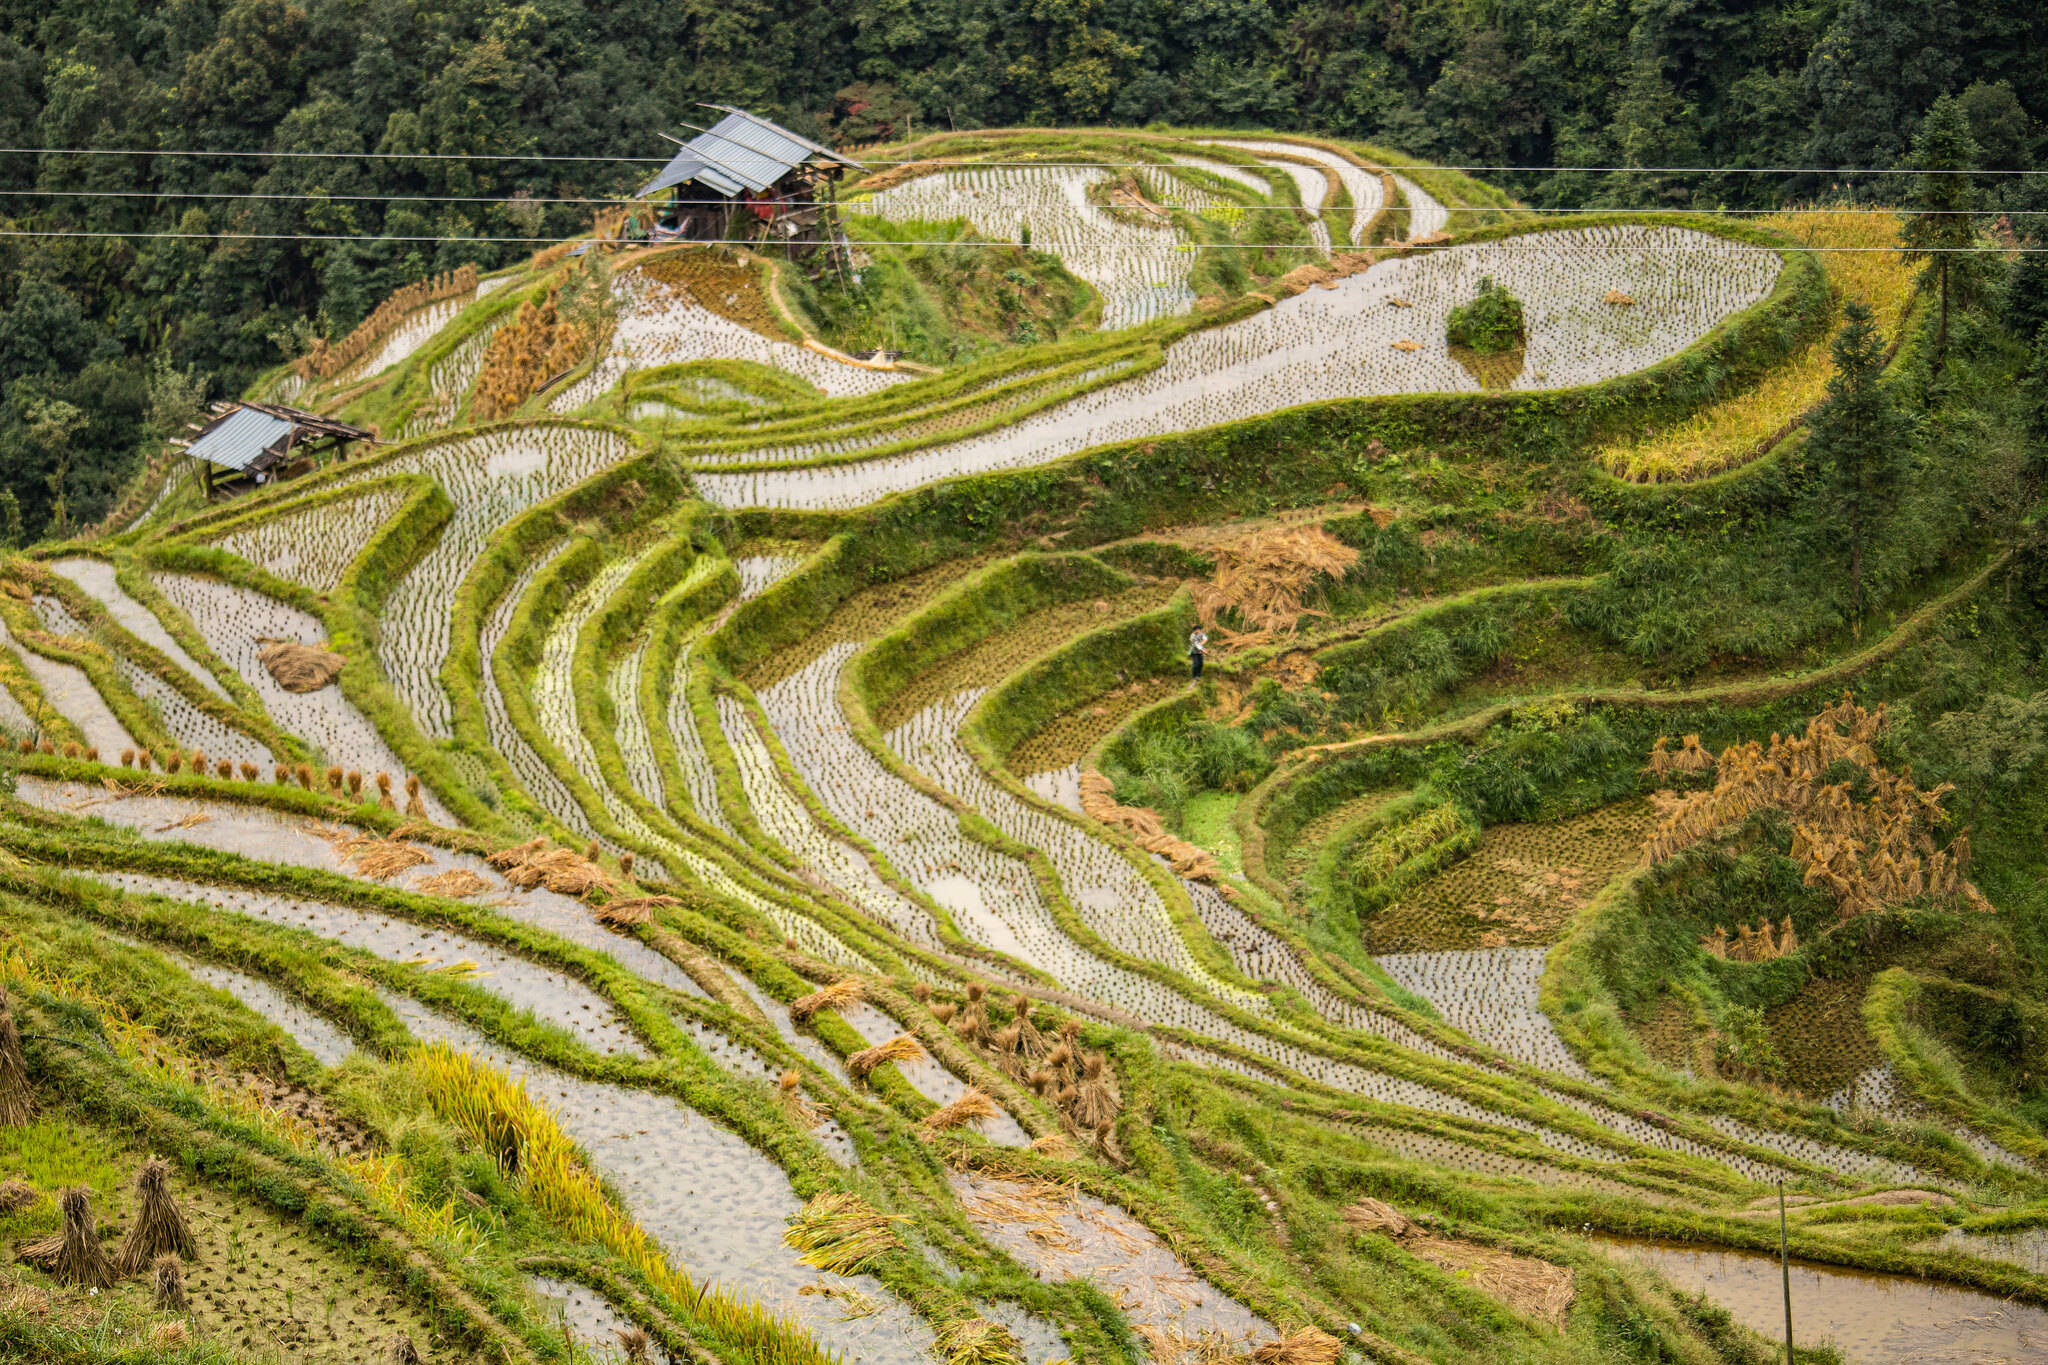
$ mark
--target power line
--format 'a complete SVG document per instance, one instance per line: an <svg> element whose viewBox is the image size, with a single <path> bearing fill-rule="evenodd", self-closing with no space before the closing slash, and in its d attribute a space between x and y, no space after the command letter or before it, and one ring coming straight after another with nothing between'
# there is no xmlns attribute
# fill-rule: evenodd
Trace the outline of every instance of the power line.
<svg viewBox="0 0 2048 1365"><path fill-rule="evenodd" d="M256 192L35 189L0 189L0 198L49 197L100 199L185 199L209 201L425 203L515 205L657 206L656 201L620 196L580 196L542 197L339 194L316 192ZM1711 207L1651 208L1556 207L1507 209L1479 205L1441 206L1442 211L1453 214L1487 214L1514 213L1532 216L1593 214L1606 215L1652 216L1676 213L1733 217L1884 212L1891 210L1817 206L1774 208ZM1914 210L1916 216L2048 217L2048 210ZM835 207L858 211L859 199L776 201L783 208ZM659 201L658 207L730 207L735 201L723 199L677 200ZM1385 209L1388 213L1414 212L1413 207ZM1174 208L1169 195L1160 202Z"/></svg>
<svg viewBox="0 0 2048 1365"><path fill-rule="evenodd" d="M533 247L578 242L627 247L669 244L611 239L598 242L587 236L543 238L531 237L374 234L132 232L112 230L61 230L3 229L0 237L226 241L287 241L512 244ZM1901 247L1869 246L1863 247L1792 245L1767 247L1731 242L1722 247L1633 245L1590 243L1561 247L1538 240L1503 238L1481 243L1463 242L1388 244L1389 248L1434 251L1475 244L1513 250L1546 249L1571 253L1600 254L1655 251L1661 254L1717 254L1729 248L1821 254L1887 254L1902 251ZM1003 249L1044 249L1022 241L968 241L883 239L867 240L844 239L846 245L866 247L909 246ZM1986 246L1920 249L1920 254L2048 254L2048 247ZM1266 243L1186 242L1186 249L1310 250L1312 244L1298 241ZM783 244L753 238L680 240L673 245L725 245L759 249Z"/></svg>
<svg viewBox="0 0 2048 1365"><path fill-rule="evenodd" d="M382 159L387 160L561 163L663 164L674 158L553 154L259 151L241 150L0 147L0 155L107 156L344 160ZM1918 168L1609 166L1418 163L1387 164L1388 171L1432 171L1528 173L1754 175L1811 175L1841 178L1892 175L2048 176L2048 169L1975 168L1951 170L1923 170ZM880 159L861 163L876 167L939 164L952 168L992 168L1015 167L1136 169L1171 164L1158 162L1057 161L1042 159L976 160L930 158ZM1185 139L1190 146L1229 146L1200 139ZM1310 150L1333 150L1303 143Z"/></svg>

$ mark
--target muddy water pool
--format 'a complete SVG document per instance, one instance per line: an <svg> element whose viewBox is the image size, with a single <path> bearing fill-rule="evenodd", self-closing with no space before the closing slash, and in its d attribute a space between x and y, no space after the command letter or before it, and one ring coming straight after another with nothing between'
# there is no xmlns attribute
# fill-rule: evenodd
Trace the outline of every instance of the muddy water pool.
<svg viewBox="0 0 2048 1365"><path fill-rule="evenodd" d="M982 1234L1045 1282L1089 1278L1123 1307L1133 1324L1183 1332L1190 1336L1211 1332L1241 1341L1263 1340L1275 1334L1269 1323L1198 1276L1148 1228L1120 1208L1067 1187L1028 1184L974 1173L952 1172L949 1178L969 1217Z"/></svg>
<svg viewBox="0 0 2048 1365"><path fill-rule="evenodd" d="M135 894L158 894L309 931L320 936L393 962L420 962L432 969L468 962L476 967L473 983L567 1032L596 1052L644 1056L647 1052L607 1000L569 974L550 969L474 939L359 909L304 899L136 873L100 872L94 878Z"/></svg>
<svg viewBox="0 0 2048 1365"><path fill-rule="evenodd" d="M1834 1345L1848 1365L1997 1365L2048 1360L2048 1310L1975 1291L1909 1278L1796 1262L1791 1267L1794 1345ZM1611 1254L1647 1263L1680 1289L1703 1294L1769 1340L1783 1342L1784 1303L1777 1258L1762 1253L1600 1237L1595 1242Z"/></svg>
<svg viewBox="0 0 2048 1365"><path fill-rule="evenodd" d="M827 1349L841 1353L852 1365L929 1365L931 1329L871 1276L837 1277L803 1266L781 1240L788 1219L801 1205L782 1169L740 1137L669 1097L573 1077L500 1048L466 1026L427 1010L409 998L386 994L386 1001L418 1039L447 1043L521 1079L622 1194L628 1211L697 1282L713 1281L799 1319ZM841 1302L817 1291L856 1289L878 1306L874 1314L843 1322Z"/></svg>
<svg viewBox="0 0 2048 1365"><path fill-rule="evenodd" d="M146 838L178 841L253 858L349 875L352 870L320 830L334 831L305 817L236 802L162 796L117 796L98 786L23 778L20 783L20 798L43 809L69 811L135 829ZM610 931L592 920L589 908L575 899L541 888L515 890L482 858L421 843L411 844L430 861L382 883L417 892L422 881L453 870L469 871L487 883L483 906L609 957L635 975L692 997L709 997L678 965L637 939ZM196 815L205 818L196 824L181 824Z"/></svg>
<svg viewBox="0 0 2048 1365"><path fill-rule="evenodd" d="M589 1353L591 1359L604 1365L613 1365L626 1359L617 1334L633 1328L633 1322L596 1291L576 1282L538 1275L530 1278L529 1286L558 1322L566 1324L573 1341ZM659 1362L674 1360L658 1344L650 1343L650 1355Z"/></svg>

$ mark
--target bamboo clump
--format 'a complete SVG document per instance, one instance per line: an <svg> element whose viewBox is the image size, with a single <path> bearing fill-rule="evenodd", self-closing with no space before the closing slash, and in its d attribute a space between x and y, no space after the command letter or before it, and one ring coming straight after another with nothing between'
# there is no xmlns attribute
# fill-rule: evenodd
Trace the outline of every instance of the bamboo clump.
<svg viewBox="0 0 2048 1365"><path fill-rule="evenodd" d="M1814 716L1800 739L1773 735L1768 746L1754 742L1730 746L1717 758L1714 787L1673 801L1645 843L1641 863L1650 867L1757 812L1777 809L1792 818L1791 858L1804 869L1804 882L1828 892L1843 920L1925 897L1982 910L1989 906L1963 876L1971 855L1968 832L1959 832L1944 846L1937 846L1932 833L1950 818L1941 806L1952 783L1921 791L1906 772L1894 774L1879 764L1873 745L1888 724L1883 706L1868 712L1845 695L1840 703ZM1835 764L1846 761L1865 770L1872 792L1867 801L1853 801L1847 784L1821 781Z"/></svg>

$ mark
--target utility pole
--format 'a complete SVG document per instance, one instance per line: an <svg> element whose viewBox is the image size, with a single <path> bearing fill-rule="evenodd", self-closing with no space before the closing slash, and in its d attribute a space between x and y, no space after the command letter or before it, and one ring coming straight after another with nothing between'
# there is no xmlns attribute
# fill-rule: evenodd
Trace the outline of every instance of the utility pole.
<svg viewBox="0 0 2048 1365"><path fill-rule="evenodd" d="M1777 1181L1780 1207L1780 1231L1781 1277L1785 1316L1785 1341L1786 1365L1794 1365L1792 1306L1789 1279L1789 1260L1787 1248L1786 1210L1782 1175Z"/></svg>

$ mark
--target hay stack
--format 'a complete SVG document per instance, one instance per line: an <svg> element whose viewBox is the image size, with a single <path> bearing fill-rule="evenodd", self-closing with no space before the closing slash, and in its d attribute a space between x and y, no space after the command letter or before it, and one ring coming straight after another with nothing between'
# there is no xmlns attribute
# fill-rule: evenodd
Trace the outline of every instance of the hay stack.
<svg viewBox="0 0 2048 1365"><path fill-rule="evenodd" d="M601 924L614 929L622 929L648 922L654 909L682 904L677 897L663 895L616 898L608 901L594 912L594 918Z"/></svg>
<svg viewBox="0 0 2048 1365"><path fill-rule="evenodd" d="M991 1033L986 1004L986 986L979 982L971 982L966 989L966 1001L955 1030L963 1039L973 1043L985 1045L990 1041Z"/></svg>
<svg viewBox="0 0 2048 1365"><path fill-rule="evenodd" d="M134 1182L137 1198L137 1212L115 1259L124 1274L140 1274L162 1255L171 1254L190 1260L197 1258L196 1242L170 1190L168 1161L152 1155L139 1168Z"/></svg>
<svg viewBox="0 0 2048 1365"><path fill-rule="evenodd" d="M623 1329L614 1329L614 1334L618 1340L625 1359L631 1365L644 1365L649 1361L651 1340L648 1333L639 1327L630 1327Z"/></svg>
<svg viewBox="0 0 2048 1365"><path fill-rule="evenodd" d="M392 1339L387 1349L387 1359L390 1365L421 1365L421 1355L409 1335L401 1330Z"/></svg>
<svg viewBox="0 0 2048 1365"><path fill-rule="evenodd" d="M0 1183L0 1215L15 1214L32 1205L38 1197L34 1187L16 1177Z"/></svg>
<svg viewBox="0 0 2048 1365"><path fill-rule="evenodd" d="M89 1190L81 1186L65 1190L58 1200L64 1224L60 1230L17 1248L19 1257L47 1271L62 1283L90 1288L111 1289L116 1282L116 1274L97 1237Z"/></svg>
<svg viewBox="0 0 2048 1365"><path fill-rule="evenodd" d="M1017 1050L1021 1056L1035 1061L1046 1056L1049 1050L1047 1039L1030 1018L1032 1002L1029 997L1019 994L1013 998L1012 1002L1015 1025L1018 1029Z"/></svg>
<svg viewBox="0 0 2048 1365"><path fill-rule="evenodd" d="M20 1037L5 988L0 985L0 1126L11 1127L25 1125L33 1119L35 1112L33 1090L28 1075Z"/></svg>
<svg viewBox="0 0 2048 1365"><path fill-rule="evenodd" d="M567 849L549 848L545 839L537 839L490 855L487 861L503 873L514 887L525 890L542 885L558 894L581 897L597 889L611 895L617 889L592 858Z"/></svg>
<svg viewBox="0 0 2048 1365"><path fill-rule="evenodd" d="M258 659L279 685L294 693L309 693L330 686L338 679L347 661L343 656L322 647L284 640L266 639L259 641Z"/></svg>
<svg viewBox="0 0 2048 1365"><path fill-rule="evenodd" d="M177 1255L167 1253L156 1257L153 1266L153 1296L156 1307L161 1310L183 1312L188 1306L188 1300L183 1281L182 1263Z"/></svg>
<svg viewBox="0 0 2048 1365"><path fill-rule="evenodd" d="M1218 546L1210 552L1216 566L1210 581L1189 584L1203 625L1214 629L1223 610L1234 610L1241 621L1256 630L1293 632L1303 616L1325 614L1305 606L1303 598L1322 576L1340 576L1357 562L1358 552L1316 525L1270 526Z"/></svg>
<svg viewBox="0 0 2048 1365"><path fill-rule="evenodd" d="M420 893L452 899L462 899L490 889L491 883L467 869L456 868L418 880L411 888Z"/></svg>
<svg viewBox="0 0 2048 1365"><path fill-rule="evenodd" d="M1081 1128L1094 1129L1113 1120L1121 1107L1110 1087L1110 1075L1102 1054L1091 1054L1084 1060L1082 1078L1076 1088L1072 1107L1074 1120Z"/></svg>
<svg viewBox="0 0 2048 1365"><path fill-rule="evenodd" d="M1258 1365L1335 1365L1342 1347L1336 1338L1314 1327L1304 1327L1298 1331L1270 1342L1252 1351L1250 1359Z"/></svg>

